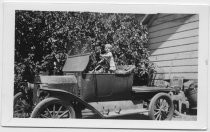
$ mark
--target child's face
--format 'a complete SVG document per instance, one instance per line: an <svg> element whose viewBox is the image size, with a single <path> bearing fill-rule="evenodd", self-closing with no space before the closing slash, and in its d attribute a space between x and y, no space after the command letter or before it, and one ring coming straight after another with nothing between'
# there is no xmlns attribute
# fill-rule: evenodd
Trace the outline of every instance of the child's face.
<svg viewBox="0 0 210 132"><path fill-rule="evenodd" d="M107 53L110 52L110 48L109 47L105 47L105 50Z"/></svg>

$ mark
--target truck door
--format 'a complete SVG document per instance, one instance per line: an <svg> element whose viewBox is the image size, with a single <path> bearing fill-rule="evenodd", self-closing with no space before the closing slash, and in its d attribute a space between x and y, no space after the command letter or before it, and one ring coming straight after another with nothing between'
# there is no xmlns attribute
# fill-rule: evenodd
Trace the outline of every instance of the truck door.
<svg viewBox="0 0 210 132"><path fill-rule="evenodd" d="M108 73L109 74L96 74L96 94L99 100L110 100L125 99L129 98L131 94L132 88L133 79L133 75L131 73L130 75L116 76L116 74L112 74Z"/></svg>
<svg viewBox="0 0 210 132"><path fill-rule="evenodd" d="M112 95L112 92L114 87L114 83L115 79L114 78L114 74L96 74L96 93L98 98L104 98L108 97Z"/></svg>

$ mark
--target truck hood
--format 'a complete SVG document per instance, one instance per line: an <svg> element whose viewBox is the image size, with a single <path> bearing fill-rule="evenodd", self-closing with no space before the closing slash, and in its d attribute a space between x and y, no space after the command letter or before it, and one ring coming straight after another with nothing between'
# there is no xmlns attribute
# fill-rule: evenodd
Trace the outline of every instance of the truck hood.
<svg viewBox="0 0 210 132"><path fill-rule="evenodd" d="M48 84L64 84L68 83L69 85L69 83L73 84L77 84L77 80L75 76L73 75L70 75L66 76L40 76L36 77L35 83Z"/></svg>
<svg viewBox="0 0 210 132"><path fill-rule="evenodd" d="M75 94L76 90L78 87L77 80L75 76L73 75L70 75L66 76L40 76L36 78L36 84L40 84L40 89L47 90L51 90L55 89L69 92Z"/></svg>

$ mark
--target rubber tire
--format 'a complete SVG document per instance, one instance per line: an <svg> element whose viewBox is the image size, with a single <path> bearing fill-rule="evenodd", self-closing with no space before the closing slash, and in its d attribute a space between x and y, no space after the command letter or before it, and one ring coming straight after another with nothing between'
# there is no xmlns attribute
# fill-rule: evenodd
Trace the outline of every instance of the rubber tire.
<svg viewBox="0 0 210 132"><path fill-rule="evenodd" d="M66 102L61 99L54 97L48 97L50 98L46 98L37 104L33 111L32 110L31 118L40 118L38 117L40 112L45 108L50 105L55 103L59 103L63 105L64 106L69 107L70 110L71 108L71 114L72 112L71 118L76 118L76 114L74 109L71 104Z"/></svg>
<svg viewBox="0 0 210 132"><path fill-rule="evenodd" d="M13 112L15 112L14 109L15 109L15 105L17 101L18 100L22 97L24 96L22 92L17 92L19 93L15 94L13 102ZM27 118L30 117L30 113L26 113L29 115L27 117L26 115L23 117L22 116L18 118ZM16 113L13 113L13 117L15 117L16 118L14 114Z"/></svg>
<svg viewBox="0 0 210 132"><path fill-rule="evenodd" d="M15 105L15 104L19 98L23 97L23 93L21 92L17 92L19 93L15 94L14 98L13 102L14 100L13 104L13 108Z"/></svg>
<svg viewBox="0 0 210 132"><path fill-rule="evenodd" d="M156 101L161 98L165 98L171 107L170 106L169 114L168 114L166 119L164 120L171 120L173 116L174 112L174 107L173 102L170 96L166 93L159 93L155 95L151 100L149 106L149 114L148 114L150 119L153 120L155 120L154 112Z"/></svg>

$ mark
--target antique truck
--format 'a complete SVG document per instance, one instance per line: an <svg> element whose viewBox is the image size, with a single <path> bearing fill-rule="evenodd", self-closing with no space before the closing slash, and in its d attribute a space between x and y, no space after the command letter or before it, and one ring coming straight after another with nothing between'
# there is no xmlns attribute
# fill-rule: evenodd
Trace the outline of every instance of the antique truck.
<svg viewBox="0 0 210 132"><path fill-rule="evenodd" d="M34 105L32 113L30 115L31 118L83 118L84 114L84 111L90 111L98 118L113 118L117 117L131 114L135 114L147 112L149 119L156 120L171 120L174 113L174 106L172 98L173 94L169 93L174 93L174 89L170 87L140 86L133 86L133 71L136 67L132 65L120 66L116 66L118 67L115 73L99 73L95 72L89 73L84 72L89 62L90 58L90 54L84 54L86 55L72 56L68 57L64 66L63 71L64 75L54 76L42 75L38 76L35 80L33 91L33 103Z"/></svg>

